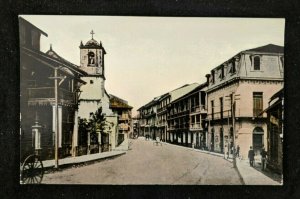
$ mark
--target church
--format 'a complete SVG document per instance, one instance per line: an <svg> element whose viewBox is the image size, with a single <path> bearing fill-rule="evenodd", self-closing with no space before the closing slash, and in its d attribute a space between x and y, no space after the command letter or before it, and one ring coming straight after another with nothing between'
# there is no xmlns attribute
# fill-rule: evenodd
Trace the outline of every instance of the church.
<svg viewBox="0 0 300 199"><path fill-rule="evenodd" d="M74 126L74 130L73 149L78 152L74 155L84 153L90 154L95 148L95 152L102 152L112 150L116 147L116 141L118 138L117 132L118 120L118 116L111 111L110 106L110 98L105 89L105 72L104 57L106 52L101 42L96 41L93 36L95 33L91 31L92 38L84 44L81 40L80 47L80 62L79 69L88 73L80 78L87 83L80 88L80 92L78 110L74 113L76 114ZM105 118L105 129L103 133L98 132L96 138L97 141L93 142L92 138L89 131L87 137L87 147L86 144L86 140L81 138L85 132L81 132L78 128L80 119L85 119L88 121L91 117L100 107Z"/></svg>

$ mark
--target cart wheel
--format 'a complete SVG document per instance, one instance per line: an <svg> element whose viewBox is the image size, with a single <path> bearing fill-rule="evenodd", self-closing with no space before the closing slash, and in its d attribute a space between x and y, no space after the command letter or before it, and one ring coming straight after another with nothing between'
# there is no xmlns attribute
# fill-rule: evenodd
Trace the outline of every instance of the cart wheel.
<svg viewBox="0 0 300 199"><path fill-rule="evenodd" d="M38 156L34 155L29 155L25 160L22 166L21 173L21 181L25 184L40 184L42 181L44 173L43 165L41 160L40 160Z"/></svg>

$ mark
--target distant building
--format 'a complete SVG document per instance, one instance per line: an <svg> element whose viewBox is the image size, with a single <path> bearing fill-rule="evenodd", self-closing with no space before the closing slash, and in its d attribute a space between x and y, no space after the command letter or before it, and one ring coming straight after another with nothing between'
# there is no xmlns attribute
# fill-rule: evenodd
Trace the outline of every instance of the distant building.
<svg viewBox="0 0 300 199"><path fill-rule="evenodd" d="M167 116L168 126L168 140L166 141L173 143L190 147L206 149L206 145L207 129L205 120L207 115L206 104L206 96L207 82L198 86L189 92L178 98L170 103L167 108L168 112Z"/></svg>
<svg viewBox="0 0 300 199"><path fill-rule="evenodd" d="M129 105L128 106L128 102L120 98L110 94L110 108L117 116L118 114L118 135L115 137L117 138L116 141L118 145L122 143L124 140L128 140L128 138L132 138L133 127L132 118L132 114L131 112L133 107Z"/></svg>
<svg viewBox="0 0 300 199"><path fill-rule="evenodd" d="M236 145L240 145L240 154L247 159L247 153L251 145L259 156L262 146L267 146L267 114L259 115L268 105L268 101L274 93L283 88L284 66L284 50L282 46L270 44L268 45L243 51L237 54L223 63L211 70L211 74L207 76L209 80L207 92L208 118L208 130L209 134L208 139L209 144L208 148L213 151L223 153L228 152L232 153L233 142L235 137ZM232 111L233 109L234 117L233 122ZM226 147L228 151L224 151Z"/></svg>
<svg viewBox="0 0 300 199"><path fill-rule="evenodd" d="M162 140L169 140L170 132L168 132L167 113L167 108L171 102L179 98L192 90L200 84L194 83L192 84L187 84L181 87L164 94L155 98L148 103L138 109L140 116L140 135L146 136L150 136L151 139L155 139L158 137Z"/></svg>
<svg viewBox="0 0 300 199"><path fill-rule="evenodd" d="M51 49L46 53L40 52L40 39L41 35L47 36L47 34L24 19L19 16L20 38L20 100L21 132L20 136L21 142L21 159L30 154L36 152L44 159L54 159L55 131L56 131L55 124L56 119L55 108L55 89L54 76L59 77L57 86L58 102L58 128L59 156L63 157L71 155L73 146L74 128L74 117L78 102L78 91L85 82L79 78L88 74L77 66L65 60Z"/></svg>
<svg viewBox="0 0 300 199"><path fill-rule="evenodd" d="M136 116L132 117L133 129L133 138L138 138L140 135L140 127L139 122L140 116L138 113Z"/></svg>
<svg viewBox="0 0 300 199"><path fill-rule="evenodd" d="M152 139L156 139L154 138L159 137L161 138L161 136L159 133L158 134L156 122L157 124L157 106L159 102L158 99L161 97L156 97L148 103L143 106L137 110L140 114L140 125L141 135L144 136L148 136Z"/></svg>

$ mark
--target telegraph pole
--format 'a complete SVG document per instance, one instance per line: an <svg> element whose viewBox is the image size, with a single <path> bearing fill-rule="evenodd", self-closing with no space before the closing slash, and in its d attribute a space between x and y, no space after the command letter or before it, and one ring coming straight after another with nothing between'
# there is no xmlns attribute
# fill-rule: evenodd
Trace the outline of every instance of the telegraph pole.
<svg viewBox="0 0 300 199"><path fill-rule="evenodd" d="M55 89L55 167L57 170L59 165L58 156L58 148L59 142L58 135L59 137L58 128L58 82L57 73L57 69L56 67L54 73Z"/></svg>
<svg viewBox="0 0 300 199"><path fill-rule="evenodd" d="M55 99L55 169L58 169L59 165L59 157L58 152L59 144L59 140L58 117L58 86L63 82L66 77L64 77L58 76L58 72L57 71L62 67L56 67L54 70L54 77L49 77L49 79L54 79ZM58 79L61 79L60 83L59 81L58 83Z"/></svg>
<svg viewBox="0 0 300 199"><path fill-rule="evenodd" d="M235 128L235 110L236 100L239 100L239 98L235 98L240 96L239 94L235 94L232 92L230 96L225 96L227 97L231 97L231 99L229 99L231 104L230 105L232 121L233 137L232 139L233 143L233 166L236 167L236 152L235 154L236 148L235 131L236 131ZM229 128L229 113L228 115L228 130Z"/></svg>

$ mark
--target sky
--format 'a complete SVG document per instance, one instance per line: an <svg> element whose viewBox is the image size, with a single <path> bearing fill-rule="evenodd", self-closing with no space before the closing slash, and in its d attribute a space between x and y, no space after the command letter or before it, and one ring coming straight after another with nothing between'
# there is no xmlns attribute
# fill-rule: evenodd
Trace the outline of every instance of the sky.
<svg viewBox="0 0 300 199"><path fill-rule="evenodd" d="M105 74L106 78L105 85L107 92L128 101L129 105L133 106L133 115L136 115L136 110L154 98L184 85L196 82L200 84L206 81L205 75L213 69L241 51L269 44L274 44L284 46L284 32L285 20L280 18L212 18L190 17L139 17L117 16L88 16L22 15L21 16L48 34L48 37L41 36L41 51L45 52L49 49L51 44L54 51L67 60L80 66L80 51L79 46L81 41L85 44L91 37L90 31L94 31L94 39L102 43L107 53L105 57Z"/></svg>

